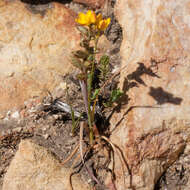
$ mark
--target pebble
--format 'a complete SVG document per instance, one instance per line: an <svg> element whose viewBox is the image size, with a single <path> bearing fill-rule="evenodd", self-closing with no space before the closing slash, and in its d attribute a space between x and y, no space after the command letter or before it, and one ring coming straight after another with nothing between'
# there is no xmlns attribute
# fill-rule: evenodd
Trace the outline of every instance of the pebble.
<svg viewBox="0 0 190 190"><path fill-rule="evenodd" d="M12 132L11 128L10 130L9 128L5 133L5 134L10 135Z"/></svg>
<svg viewBox="0 0 190 190"><path fill-rule="evenodd" d="M15 112L11 114L11 117L15 119L17 119L21 116L20 115L18 111L15 111Z"/></svg>
<svg viewBox="0 0 190 190"><path fill-rule="evenodd" d="M61 82L57 88L60 89L64 90L68 87L67 86L66 82Z"/></svg>
<svg viewBox="0 0 190 190"><path fill-rule="evenodd" d="M11 111L10 110L7 112L7 116L10 116L11 115Z"/></svg>
<svg viewBox="0 0 190 190"><path fill-rule="evenodd" d="M42 136L46 139L48 139L49 135L50 134L45 134Z"/></svg>
<svg viewBox="0 0 190 190"><path fill-rule="evenodd" d="M4 115L0 114L0 120L4 119L6 117Z"/></svg>
<svg viewBox="0 0 190 190"><path fill-rule="evenodd" d="M15 73L15 72L10 71L6 73L6 76L9 77L13 77Z"/></svg>
<svg viewBox="0 0 190 190"><path fill-rule="evenodd" d="M18 127L11 130L14 132L21 132L22 128L23 127Z"/></svg>
<svg viewBox="0 0 190 190"><path fill-rule="evenodd" d="M55 120L59 119L59 115L57 114L53 115L53 116Z"/></svg>

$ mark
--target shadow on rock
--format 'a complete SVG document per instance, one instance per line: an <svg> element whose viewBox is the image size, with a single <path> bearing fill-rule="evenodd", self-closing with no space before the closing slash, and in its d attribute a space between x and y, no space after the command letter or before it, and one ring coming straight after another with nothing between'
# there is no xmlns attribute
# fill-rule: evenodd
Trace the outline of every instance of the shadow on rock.
<svg viewBox="0 0 190 190"><path fill-rule="evenodd" d="M144 81L143 81L141 77L144 75L148 75L148 76L160 78L151 68L151 66L147 67L143 64L145 63L138 62L140 63L136 63L139 65L135 71L128 75L127 74L127 78L129 81L134 80L137 84L141 84L142 85L147 86Z"/></svg>
<svg viewBox="0 0 190 190"><path fill-rule="evenodd" d="M47 4L47 3L56 2L64 4L67 3L69 3L73 0L54 0L56 1L50 0L20 0L24 3L26 3L34 5Z"/></svg>
<svg viewBox="0 0 190 190"><path fill-rule="evenodd" d="M176 97L172 94L166 91L165 91L160 87L156 88L152 87L150 87L150 90L149 95L153 97L157 102L160 105L167 103L178 105L180 105L183 99L179 97Z"/></svg>

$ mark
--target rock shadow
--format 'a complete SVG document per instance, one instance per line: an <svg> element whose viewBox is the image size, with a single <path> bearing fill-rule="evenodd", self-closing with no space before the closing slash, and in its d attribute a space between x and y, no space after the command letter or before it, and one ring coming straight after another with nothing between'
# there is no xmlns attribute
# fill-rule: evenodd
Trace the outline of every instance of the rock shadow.
<svg viewBox="0 0 190 190"><path fill-rule="evenodd" d="M143 64L145 63L138 62L137 64L139 65L135 71L130 74L127 75L127 78L130 82L131 80L135 81L136 84L140 84L144 86L147 86L141 77L144 75L147 75L152 77L161 78L152 70L151 66L147 67Z"/></svg>
<svg viewBox="0 0 190 190"><path fill-rule="evenodd" d="M61 3L63 4L72 2L72 0L20 0L24 3L35 5L40 5L47 4L52 2L56 2Z"/></svg>
<svg viewBox="0 0 190 190"><path fill-rule="evenodd" d="M120 112L121 109L123 105L127 105L129 103L130 99L127 93L129 90L135 87L139 87L139 85L144 85L142 86L148 87L142 78L143 75L147 75L152 77L161 78L161 77L156 74L152 69L152 59L151 61L151 65L148 67L146 67L144 63L140 62L136 63L138 64L138 66L135 71L127 75L124 80L122 89L123 93L122 97L121 97L119 102L115 108L114 106L114 108L109 116L107 120L109 121L112 116L115 112ZM130 108L129 109L124 115L126 115L131 109L132 108L140 107L153 108L152 106L134 106ZM121 122L120 120L119 123Z"/></svg>
<svg viewBox="0 0 190 190"><path fill-rule="evenodd" d="M162 89L162 87L154 88L155 87L150 87L150 90L149 95L154 98L157 102L157 104L161 105L167 103L173 104L176 105L180 105L183 99L179 97L176 97L172 94Z"/></svg>
<svg viewBox="0 0 190 190"><path fill-rule="evenodd" d="M151 66L147 67L143 64L145 63L138 62L137 64L139 65L135 71L127 75L124 80L122 90L124 95L123 96L121 99L121 105L126 104L128 104L129 100L130 100L127 94L127 93L130 89L135 87L139 87L139 85L147 86L143 79L142 78L143 75L147 75L152 77L161 78L152 70Z"/></svg>

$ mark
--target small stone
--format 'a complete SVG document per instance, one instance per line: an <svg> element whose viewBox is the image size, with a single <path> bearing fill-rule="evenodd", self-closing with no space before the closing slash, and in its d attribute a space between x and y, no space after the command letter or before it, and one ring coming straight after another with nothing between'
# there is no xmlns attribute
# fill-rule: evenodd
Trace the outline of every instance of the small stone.
<svg viewBox="0 0 190 190"><path fill-rule="evenodd" d="M23 127L18 127L11 130L14 132L21 132L22 128Z"/></svg>
<svg viewBox="0 0 190 190"><path fill-rule="evenodd" d="M12 132L11 128L10 130L9 128L6 132L7 135L10 135Z"/></svg>
<svg viewBox="0 0 190 190"><path fill-rule="evenodd" d="M11 114L11 111L9 110L7 113L8 118Z"/></svg>
<svg viewBox="0 0 190 190"><path fill-rule="evenodd" d="M55 120L59 119L59 115L57 114L53 115L53 116Z"/></svg>
<svg viewBox="0 0 190 190"><path fill-rule="evenodd" d="M89 184L93 181L91 179L88 179L87 183Z"/></svg>
<svg viewBox="0 0 190 190"><path fill-rule="evenodd" d="M45 134L42 136L46 139L48 139L49 135L50 134Z"/></svg>
<svg viewBox="0 0 190 190"><path fill-rule="evenodd" d="M21 116L20 115L18 111L15 111L15 112L11 114L11 117L15 119L17 119Z"/></svg>
<svg viewBox="0 0 190 190"><path fill-rule="evenodd" d="M46 126L41 129L44 131L48 130L47 129L47 126Z"/></svg>
<svg viewBox="0 0 190 190"><path fill-rule="evenodd" d="M1 114L0 115L0 120L4 119L5 117L5 115Z"/></svg>
<svg viewBox="0 0 190 190"><path fill-rule="evenodd" d="M8 121L9 119L10 118L6 117L2 120L4 121Z"/></svg>
<svg viewBox="0 0 190 190"><path fill-rule="evenodd" d="M64 90L68 87L67 86L66 82L61 82L57 88L60 89Z"/></svg>
<svg viewBox="0 0 190 190"><path fill-rule="evenodd" d="M13 77L14 76L14 72L10 71L11 72L7 72L6 75L8 77Z"/></svg>

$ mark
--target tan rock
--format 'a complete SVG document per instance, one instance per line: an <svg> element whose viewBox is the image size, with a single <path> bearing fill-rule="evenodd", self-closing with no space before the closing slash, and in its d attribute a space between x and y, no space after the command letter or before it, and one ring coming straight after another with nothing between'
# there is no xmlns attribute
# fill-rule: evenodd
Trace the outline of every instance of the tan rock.
<svg viewBox="0 0 190 190"><path fill-rule="evenodd" d="M107 54L105 55L109 55L109 51L111 46L111 42L107 39L105 35L103 35L99 38L98 45L98 52L99 52L96 57L97 61L98 60L102 57L100 56Z"/></svg>
<svg viewBox="0 0 190 190"><path fill-rule="evenodd" d="M23 140L20 144L17 152L11 163L5 176L3 186L3 190L42 190L40 189L47 190L70 190L69 181L70 171L62 166L46 149L33 143L29 140ZM72 179L74 189L80 190L85 189L89 189L85 182L80 179L74 175Z"/></svg>
<svg viewBox="0 0 190 190"><path fill-rule="evenodd" d="M118 166L117 174L118 178L116 185L118 190L125 189L131 189L130 184L137 190L153 190L156 182L160 176L178 157L189 141L190 133L190 121L189 117L190 113L190 82L189 78L190 74L190 58L189 54L190 46L190 39L189 35L190 29L190 5L188 0L183 1L181 0L177 1L163 0L159 1L147 0L140 1L118 0L114 11L123 30L123 41L121 46L122 68L120 82L120 86L126 94L125 106L122 107L121 112L113 114L112 122L112 127L113 133L111 138L113 142L119 145L124 154L132 175L130 178L126 169L126 186L123 185L121 168Z"/></svg>
<svg viewBox="0 0 190 190"><path fill-rule="evenodd" d="M103 6L106 1L107 0L73 0L73 2L75 2L79 3L84 4L93 8L99 8Z"/></svg>
<svg viewBox="0 0 190 190"><path fill-rule="evenodd" d="M76 15L62 5L57 3L53 3L41 13L29 8L24 4L18 1L6 1L2 0L0 6L0 69L0 112L16 107L17 108L22 105L24 101L30 98L38 96L41 97L46 94L47 90L51 91L62 82L61 76L67 73L71 70L71 65L69 62L69 57L71 50L77 48L79 43L79 34L75 28L75 22L74 20Z"/></svg>

